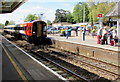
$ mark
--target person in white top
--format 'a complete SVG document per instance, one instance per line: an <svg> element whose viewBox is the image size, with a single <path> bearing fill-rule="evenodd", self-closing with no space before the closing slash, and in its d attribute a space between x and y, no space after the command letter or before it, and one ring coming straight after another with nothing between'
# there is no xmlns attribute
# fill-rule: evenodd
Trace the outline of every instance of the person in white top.
<svg viewBox="0 0 120 82"><path fill-rule="evenodd" d="M102 38L104 42L102 43L107 44L108 44L108 33L106 25L102 31Z"/></svg>
<svg viewBox="0 0 120 82"><path fill-rule="evenodd" d="M100 40L102 36L102 29L104 28L100 28L97 32L97 44L100 44Z"/></svg>

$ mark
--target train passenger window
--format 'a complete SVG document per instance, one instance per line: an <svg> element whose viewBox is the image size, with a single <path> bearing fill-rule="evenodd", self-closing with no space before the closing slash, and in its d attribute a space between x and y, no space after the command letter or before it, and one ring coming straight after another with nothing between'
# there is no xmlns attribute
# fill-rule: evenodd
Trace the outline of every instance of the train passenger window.
<svg viewBox="0 0 120 82"><path fill-rule="evenodd" d="M24 28L22 27L20 27L20 30L24 30Z"/></svg>
<svg viewBox="0 0 120 82"><path fill-rule="evenodd" d="M26 30L26 27L24 27L24 30Z"/></svg>

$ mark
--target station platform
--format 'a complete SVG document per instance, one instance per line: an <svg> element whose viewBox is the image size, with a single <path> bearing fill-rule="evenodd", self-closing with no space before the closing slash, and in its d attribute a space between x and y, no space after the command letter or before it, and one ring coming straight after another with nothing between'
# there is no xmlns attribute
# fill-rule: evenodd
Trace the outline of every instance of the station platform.
<svg viewBox="0 0 120 82"><path fill-rule="evenodd" d="M3 48L2 50L2 61L3 59L2 64L2 81L15 80L22 80L21 76L20 76L14 66L11 62L10 59L9 59L7 54L5 50ZM1 44L0 47L2 47Z"/></svg>
<svg viewBox="0 0 120 82"><path fill-rule="evenodd" d="M6 80L19 80L17 81L21 80L40 81L58 81L63 82L63 80L66 80L61 76L59 75L55 72L50 69L40 62L38 61L34 58L28 54L20 48L15 45L2 36L2 45L1 43L0 47L2 47L2 74L3 75L2 79L3 81Z"/></svg>
<svg viewBox="0 0 120 82"><path fill-rule="evenodd" d="M94 39L92 36L88 35L85 36L85 41L82 40L82 36L73 36L72 38L72 36L67 39L65 38L67 37L62 37L58 34L51 34L46 36L49 38L54 39L56 40L68 42L78 44L89 46L100 48L105 49L116 51L120 51L120 49L117 48L120 48L120 47L115 46L117 47L113 46L109 45L110 44L106 45L97 44L97 38L95 35ZM109 41L108 42L109 44Z"/></svg>

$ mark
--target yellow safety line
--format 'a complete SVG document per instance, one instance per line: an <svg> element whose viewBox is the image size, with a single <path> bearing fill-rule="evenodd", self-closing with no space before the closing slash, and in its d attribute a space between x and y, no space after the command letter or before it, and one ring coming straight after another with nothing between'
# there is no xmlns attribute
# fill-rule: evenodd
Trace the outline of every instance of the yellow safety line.
<svg viewBox="0 0 120 82"><path fill-rule="evenodd" d="M2 46L5 52L13 65L19 74L23 81L24 79L24 82L28 82L26 78L23 73L22 73L20 69L12 58L8 53L4 46Z"/></svg>

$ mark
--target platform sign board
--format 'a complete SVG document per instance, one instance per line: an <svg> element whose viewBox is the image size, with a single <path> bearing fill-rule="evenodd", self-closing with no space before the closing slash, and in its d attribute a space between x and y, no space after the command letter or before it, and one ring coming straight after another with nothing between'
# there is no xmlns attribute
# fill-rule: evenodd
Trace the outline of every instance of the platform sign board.
<svg viewBox="0 0 120 82"><path fill-rule="evenodd" d="M104 28L102 27L103 25L103 19L102 14L98 14L99 22L100 28Z"/></svg>
<svg viewBox="0 0 120 82"><path fill-rule="evenodd" d="M98 17L101 18L102 16L102 14L98 14Z"/></svg>

